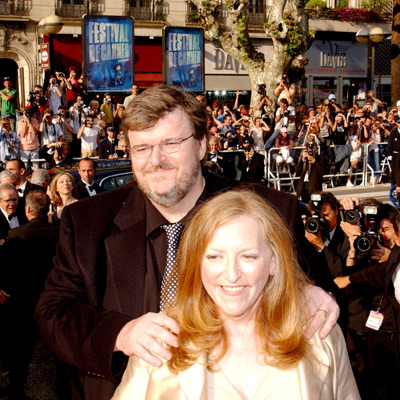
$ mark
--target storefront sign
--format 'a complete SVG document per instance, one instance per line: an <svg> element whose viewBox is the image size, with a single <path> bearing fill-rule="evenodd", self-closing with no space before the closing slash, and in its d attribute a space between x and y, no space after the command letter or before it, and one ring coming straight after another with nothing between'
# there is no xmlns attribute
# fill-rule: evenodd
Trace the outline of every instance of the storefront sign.
<svg viewBox="0 0 400 400"><path fill-rule="evenodd" d="M41 69L46 70L50 68L50 57L49 52L50 54L49 48L49 44L48 42L46 43L42 43L40 46L40 54L41 56L40 61L41 59L40 65Z"/></svg>
<svg viewBox="0 0 400 400"><path fill-rule="evenodd" d="M367 45L349 41L327 41L315 40L310 49L305 53L304 57L308 58L309 62L306 66L306 75L321 76L332 76L355 77L365 77L367 73Z"/></svg>
<svg viewBox="0 0 400 400"><path fill-rule="evenodd" d="M83 21L82 34L82 43L84 66L84 73L85 83L88 92L108 91L117 92L129 92L134 79L133 46L133 19L129 17L103 16L84 16Z"/></svg>
<svg viewBox="0 0 400 400"><path fill-rule="evenodd" d="M193 91L204 91L204 31L200 28L187 28L165 27L163 31L163 55L164 59L163 66L163 79L165 84L177 86L184 90Z"/></svg>

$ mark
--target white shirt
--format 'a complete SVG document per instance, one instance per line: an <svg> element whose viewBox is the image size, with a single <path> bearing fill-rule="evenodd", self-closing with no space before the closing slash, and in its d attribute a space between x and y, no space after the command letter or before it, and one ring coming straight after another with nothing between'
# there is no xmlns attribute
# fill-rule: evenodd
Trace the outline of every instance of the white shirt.
<svg viewBox="0 0 400 400"><path fill-rule="evenodd" d="M24 184L17 188L18 193L19 197L23 197L24 196L25 188L26 190L27 181L25 181ZM22 193L20 191L21 189Z"/></svg>
<svg viewBox="0 0 400 400"><path fill-rule="evenodd" d="M90 186L91 186L95 183L93 181L92 184L87 183L87 182L82 179L82 181L84 184L90 196L93 196L97 194L95 190L94 189L90 189L89 185Z"/></svg>
<svg viewBox="0 0 400 400"><path fill-rule="evenodd" d="M48 125L47 123L44 123L44 129L41 140L41 145L42 147L48 145L48 144L58 142L60 137L63 136L62 133L61 127L57 124Z"/></svg>
<svg viewBox="0 0 400 400"><path fill-rule="evenodd" d="M81 148L84 150L91 151L96 150L98 146L97 142L98 132L98 128L94 127L93 128L85 127L82 134L81 141Z"/></svg>
<svg viewBox="0 0 400 400"><path fill-rule="evenodd" d="M11 230L12 229L20 226L19 223L18 218L19 217L15 216L9 220L9 218L8 218L10 214L7 213L4 209L0 208L1 211L6 218L9 224Z"/></svg>
<svg viewBox="0 0 400 400"><path fill-rule="evenodd" d="M400 269L400 263L396 268L391 278L393 283L395 297L398 303L400 303L400 277L399 273Z"/></svg>

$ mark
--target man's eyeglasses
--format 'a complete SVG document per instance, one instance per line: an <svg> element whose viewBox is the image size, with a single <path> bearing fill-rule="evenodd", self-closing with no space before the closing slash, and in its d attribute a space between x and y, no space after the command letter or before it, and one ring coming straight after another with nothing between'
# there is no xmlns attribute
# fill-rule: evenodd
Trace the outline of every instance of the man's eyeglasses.
<svg viewBox="0 0 400 400"><path fill-rule="evenodd" d="M151 145L145 144L141 145L133 146L130 150L134 157L140 159L145 159L149 158L152 153L154 146L158 146L161 152L165 154L170 154L178 152L180 150L182 142L183 142L194 136L193 134L185 138L179 138L173 137L162 140L159 144L155 145Z"/></svg>

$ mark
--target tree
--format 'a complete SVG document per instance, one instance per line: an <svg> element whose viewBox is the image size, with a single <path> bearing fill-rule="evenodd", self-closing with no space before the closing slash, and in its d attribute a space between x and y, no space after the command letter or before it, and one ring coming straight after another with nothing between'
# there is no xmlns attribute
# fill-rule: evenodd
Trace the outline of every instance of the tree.
<svg viewBox="0 0 400 400"><path fill-rule="evenodd" d="M249 75L252 87L252 98L251 105L258 103L257 90L259 84L266 84L267 95L274 101L273 91L283 75L287 73L290 67L292 71L304 71L305 60L300 57L310 46L313 34L308 29L308 20L304 10L304 2L300 0L274 0L272 6L268 10L263 28L267 37L271 37L274 49L271 62L266 62L263 54L256 51L250 39L248 22L249 0L191 0L198 10L198 20L204 28L206 39L221 47L224 51L243 64Z"/></svg>

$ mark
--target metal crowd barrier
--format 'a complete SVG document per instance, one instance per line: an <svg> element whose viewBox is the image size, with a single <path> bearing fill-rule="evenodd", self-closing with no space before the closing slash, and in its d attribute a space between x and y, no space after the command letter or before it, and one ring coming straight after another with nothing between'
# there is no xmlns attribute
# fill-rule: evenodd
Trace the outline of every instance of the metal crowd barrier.
<svg viewBox="0 0 400 400"><path fill-rule="evenodd" d="M381 142L379 145L379 169L375 172L369 163L369 151L372 144L370 143L362 143L362 158L356 171L352 172L352 177L361 177L361 181L360 185L363 186L370 184L371 186L375 186L375 176L379 176L381 181L383 176L387 171L391 172L391 166L387 156L384 156L380 153L382 148L387 145L387 142ZM292 190L295 190L295 181L299 180L301 176L296 176L289 173L288 176L280 177L274 161L272 155L277 149L279 152L279 148L273 146L267 153L265 168L265 178L275 189L280 190L283 183L288 183ZM335 187L334 178L348 176L348 173L335 173L333 174L324 174L323 179L329 181L331 187ZM306 148L305 146L296 146L291 148L293 154L296 150L300 150L298 155L300 158L302 150ZM330 148L335 148L335 145L331 145ZM298 163L298 158L294 160ZM319 146L317 151L320 151Z"/></svg>

